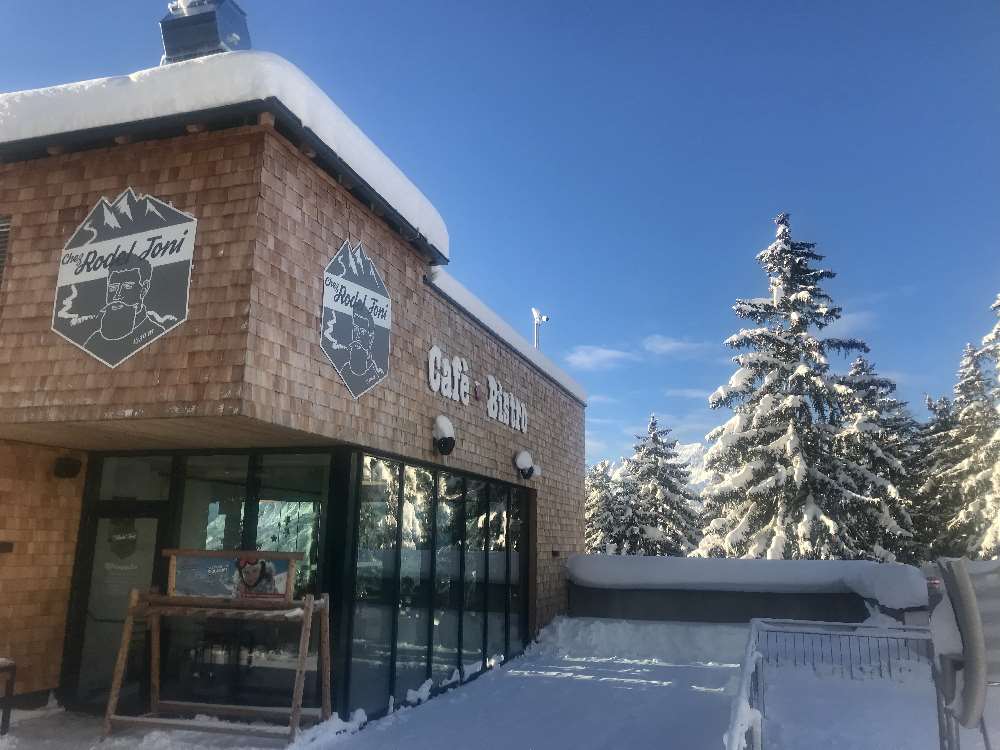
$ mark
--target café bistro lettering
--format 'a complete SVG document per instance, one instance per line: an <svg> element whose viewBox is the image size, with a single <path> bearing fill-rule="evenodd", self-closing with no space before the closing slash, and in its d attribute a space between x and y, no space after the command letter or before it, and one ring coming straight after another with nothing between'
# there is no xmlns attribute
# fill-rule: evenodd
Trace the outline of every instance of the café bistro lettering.
<svg viewBox="0 0 1000 750"><path fill-rule="evenodd" d="M438 346L434 344L428 352L428 383L431 391L453 401L468 405L472 391L468 362L464 358L446 356ZM488 392L486 409L488 416L523 433L527 433L527 406L504 388L493 375L487 375ZM475 396L478 401L478 382L475 391Z"/></svg>

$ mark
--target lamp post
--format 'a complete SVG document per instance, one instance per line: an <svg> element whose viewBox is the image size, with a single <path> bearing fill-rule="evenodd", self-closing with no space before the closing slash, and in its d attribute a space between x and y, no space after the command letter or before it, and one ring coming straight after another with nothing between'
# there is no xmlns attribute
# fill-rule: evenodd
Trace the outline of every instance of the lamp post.
<svg viewBox="0 0 1000 750"><path fill-rule="evenodd" d="M534 348L539 349L539 329L542 324L547 322L550 320L550 316L541 314L541 312L536 308L531 308L533 320L533 340Z"/></svg>

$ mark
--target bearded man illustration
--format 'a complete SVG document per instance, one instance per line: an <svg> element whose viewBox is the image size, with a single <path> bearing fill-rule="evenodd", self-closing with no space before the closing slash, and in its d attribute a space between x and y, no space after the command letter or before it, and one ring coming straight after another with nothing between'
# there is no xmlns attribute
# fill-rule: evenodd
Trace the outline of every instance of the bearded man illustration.
<svg viewBox="0 0 1000 750"><path fill-rule="evenodd" d="M371 351L375 337L375 323L373 315L359 299L352 305L352 330L348 366L353 375L369 383L376 381L384 374L382 370L374 360Z"/></svg>
<svg viewBox="0 0 1000 750"><path fill-rule="evenodd" d="M150 289L152 273L152 268L149 261L131 253L119 255L110 263L108 271L105 306L99 311L100 327L84 342L84 348L105 362L116 364L127 357L149 339L164 332L165 328L156 321L145 305L145 299Z"/></svg>

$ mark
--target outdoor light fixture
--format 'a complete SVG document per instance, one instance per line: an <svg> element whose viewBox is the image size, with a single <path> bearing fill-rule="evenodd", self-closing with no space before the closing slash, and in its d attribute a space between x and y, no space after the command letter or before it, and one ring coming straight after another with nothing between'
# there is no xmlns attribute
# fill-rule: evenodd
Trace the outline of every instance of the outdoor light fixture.
<svg viewBox="0 0 1000 750"><path fill-rule="evenodd" d="M538 309L533 307L531 310L533 318L534 344L534 348L539 348L539 327L550 320L550 316L542 314Z"/></svg>
<svg viewBox="0 0 1000 750"><path fill-rule="evenodd" d="M527 450L523 450L514 455L514 464L523 479L527 480L532 478L535 474L536 470L531 454Z"/></svg>
<svg viewBox="0 0 1000 750"><path fill-rule="evenodd" d="M82 467L82 463L79 459L69 456L56 457L53 467L53 473L55 477L60 479L75 478L79 473Z"/></svg>
<svg viewBox="0 0 1000 750"><path fill-rule="evenodd" d="M446 456L452 453L456 445L455 432L453 425L449 418L443 415L439 415L435 419L432 435L434 440L434 446L438 453Z"/></svg>

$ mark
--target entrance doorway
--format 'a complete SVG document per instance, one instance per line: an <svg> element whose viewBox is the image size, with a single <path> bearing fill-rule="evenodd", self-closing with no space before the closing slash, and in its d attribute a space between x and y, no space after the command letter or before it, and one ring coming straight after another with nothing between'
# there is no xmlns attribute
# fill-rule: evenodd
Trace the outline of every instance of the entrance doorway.
<svg viewBox="0 0 1000 750"><path fill-rule="evenodd" d="M161 553L166 547L304 552L294 583L297 596L319 593L320 538L330 487L331 450L306 453L278 452L93 456L85 494L63 668L61 700L78 709L104 711L131 588L165 587L166 565ZM281 628L226 622L189 623L165 621L162 648L164 694L236 702L268 704L270 693L285 701L290 691L294 662L285 658L285 634ZM136 714L144 709L149 655L143 622L134 629L121 697L120 711Z"/></svg>
<svg viewBox="0 0 1000 750"><path fill-rule="evenodd" d="M134 588L146 590L157 581L161 562L158 552L166 543L172 463L168 456L105 459L90 478L96 490L91 512L81 526L81 551L89 554L78 561L78 568L88 572L85 595L79 591L82 605L76 615L81 630L77 649L69 640L67 658L76 662L73 702L83 708L99 710L106 704L129 593ZM122 699L124 707L139 708L145 699L140 675L147 656L144 627L135 629L130 648Z"/></svg>

